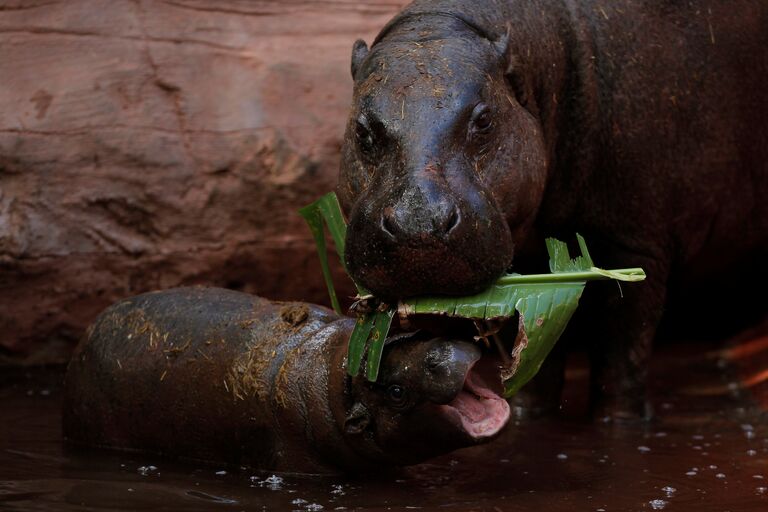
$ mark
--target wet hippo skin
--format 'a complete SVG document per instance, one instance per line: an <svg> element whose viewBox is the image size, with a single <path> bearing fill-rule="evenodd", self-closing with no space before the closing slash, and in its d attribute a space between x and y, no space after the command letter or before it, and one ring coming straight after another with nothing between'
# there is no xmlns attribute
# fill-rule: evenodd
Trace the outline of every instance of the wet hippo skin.
<svg viewBox="0 0 768 512"><path fill-rule="evenodd" d="M407 295L472 293L484 288L509 267L524 272L529 261L546 261L544 254L526 258L526 248L543 246L543 235L572 240L575 231L585 235L595 260L603 267L643 267L649 276L645 283L624 287L622 297L615 286L591 285L584 300L594 306L576 337L590 340L593 405L598 413L633 419L646 414L644 395L648 359L670 282L698 282L768 255L768 95L764 92L768 69L768 4L759 0L707 2L628 1L464 1L415 1L384 27L369 49L361 40L354 44L351 65L355 86L341 163L338 195L350 221L345 258L354 278L387 301ZM533 385L554 403L562 373L555 357Z"/></svg>
<svg viewBox="0 0 768 512"><path fill-rule="evenodd" d="M175 289L130 297L108 308L96 320L78 346L66 374L63 422L65 439L79 445L155 453L175 457L290 472L315 473L374 469L408 464L493 438L509 420L509 406L475 368L481 354L475 343L413 336L386 344L377 383L346 375L346 345L355 321L318 306L301 303L280 303L229 290L197 287Z"/></svg>

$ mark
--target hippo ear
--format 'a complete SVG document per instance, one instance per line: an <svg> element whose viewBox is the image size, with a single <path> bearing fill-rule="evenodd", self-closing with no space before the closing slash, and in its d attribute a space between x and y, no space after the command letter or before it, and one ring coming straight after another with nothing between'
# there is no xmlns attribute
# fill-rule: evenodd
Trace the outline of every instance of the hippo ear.
<svg viewBox="0 0 768 512"><path fill-rule="evenodd" d="M507 24L504 33L500 35L494 40L492 42L493 46L495 46L505 66L506 66L507 60L509 53L510 40L511 28L511 24Z"/></svg>
<svg viewBox="0 0 768 512"><path fill-rule="evenodd" d="M370 423L371 419L369 411L363 404L356 402L351 408L345 419L344 426L345 433L355 435L360 434L365 431Z"/></svg>
<svg viewBox="0 0 768 512"><path fill-rule="evenodd" d="M509 85L518 103L535 115L537 114L536 107L532 99L532 85L530 77L526 76L521 59L511 51L510 45L511 35L511 25L508 24L505 33L497 39L494 43L499 52L503 69Z"/></svg>
<svg viewBox="0 0 768 512"><path fill-rule="evenodd" d="M354 79L361 64L364 59L368 53L368 48L366 43L363 39L359 39L354 42L352 51L351 62L351 72L353 79Z"/></svg>

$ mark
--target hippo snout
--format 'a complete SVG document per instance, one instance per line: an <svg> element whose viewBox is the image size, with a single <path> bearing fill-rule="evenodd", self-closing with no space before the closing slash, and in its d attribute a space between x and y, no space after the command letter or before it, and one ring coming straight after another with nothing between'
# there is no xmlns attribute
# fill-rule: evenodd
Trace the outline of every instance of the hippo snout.
<svg viewBox="0 0 768 512"><path fill-rule="evenodd" d="M460 295L478 292L486 287L509 267L513 255L511 233L499 210L481 195L447 190L436 192L410 183L397 190L374 193L361 199L351 212L345 254L346 265L353 278L377 296L385 300L425 294Z"/></svg>
<svg viewBox="0 0 768 512"><path fill-rule="evenodd" d="M443 207L436 209L420 222L412 220L409 210L404 208L390 207L385 208L381 216L380 226L385 235L389 236L393 242L404 243L431 237L437 240L446 241L459 225L461 221L460 211L455 204L451 203Z"/></svg>

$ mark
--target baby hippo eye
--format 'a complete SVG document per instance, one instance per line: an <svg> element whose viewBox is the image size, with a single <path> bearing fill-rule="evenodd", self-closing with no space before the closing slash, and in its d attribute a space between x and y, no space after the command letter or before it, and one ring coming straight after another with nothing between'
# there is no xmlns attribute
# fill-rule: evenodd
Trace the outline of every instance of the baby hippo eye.
<svg viewBox="0 0 768 512"><path fill-rule="evenodd" d="M387 397L393 404L397 405L401 405L405 402L406 394L406 390L401 386L396 384L392 384L387 389Z"/></svg>
<svg viewBox="0 0 768 512"><path fill-rule="evenodd" d="M493 126L493 117L490 108L483 103L479 103L473 110L471 118L471 128L475 133L486 134L492 130Z"/></svg>

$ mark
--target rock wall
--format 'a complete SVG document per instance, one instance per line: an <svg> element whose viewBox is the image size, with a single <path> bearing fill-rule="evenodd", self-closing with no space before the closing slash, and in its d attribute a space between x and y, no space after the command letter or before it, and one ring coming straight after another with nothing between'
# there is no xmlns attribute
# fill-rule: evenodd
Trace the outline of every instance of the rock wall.
<svg viewBox="0 0 768 512"><path fill-rule="evenodd" d="M197 283L229 287L274 298L327 302L314 245L296 209L334 187L352 83L348 68L352 42L360 36L370 41L381 26L407 2L329 1L163 0L4 1L0 9L0 337L0 358L17 362L64 361L80 333L102 308L119 298L149 290ZM337 282L345 281L337 267Z"/></svg>

